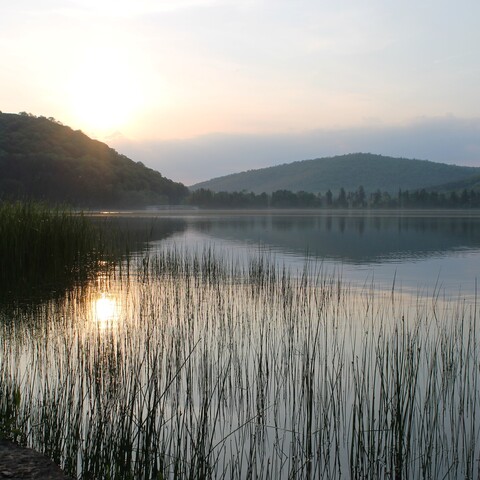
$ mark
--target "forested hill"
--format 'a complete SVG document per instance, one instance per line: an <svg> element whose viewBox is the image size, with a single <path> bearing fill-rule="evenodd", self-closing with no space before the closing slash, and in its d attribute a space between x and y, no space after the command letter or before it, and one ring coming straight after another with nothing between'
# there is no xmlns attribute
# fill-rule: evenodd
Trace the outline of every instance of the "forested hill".
<svg viewBox="0 0 480 480"><path fill-rule="evenodd" d="M449 182L448 183L432 187L431 189L439 192L464 191L463 190L471 191L471 190L475 191L480 192L480 173L476 174L460 180Z"/></svg>
<svg viewBox="0 0 480 480"><path fill-rule="evenodd" d="M400 188L412 190L431 187L454 181L461 181L471 176L480 174L480 168L450 165L421 160L416 160L361 153L294 162L277 166L243 172L217 178L194 185L190 189L204 188L214 191L247 191L257 193L270 193L278 190L303 191L315 193L328 191L337 192L343 187L346 191L355 191L361 184L368 193L379 190L396 194Z"/></svg>
<svg viewBox="0 0 480 480"><path fill-rule="evenodd" d="M90 138L80 131L75 131L52 119L24 114L10 114L0 113L0 199L32 199L58 203L68 203L76 206L89 207L105 207L109 206L126 207L165 203L176 203L188 194L188 190L183 184L174 182L164 177L159 173L118 153L103 143Z"/></svg>

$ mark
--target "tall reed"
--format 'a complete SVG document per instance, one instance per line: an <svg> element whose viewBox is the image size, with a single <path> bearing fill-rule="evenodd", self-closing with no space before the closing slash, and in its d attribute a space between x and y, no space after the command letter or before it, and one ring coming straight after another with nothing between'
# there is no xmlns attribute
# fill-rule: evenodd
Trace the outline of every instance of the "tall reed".
<svg viewBox="0 0 480 480"><path fill-rule="evenodd" d="M67 207L53 207L33 202L0 202L0 258L2 258L2 266L0 273L1 297L6 298L14 298L26 294L31 297L33 292L60 289L63 283L66 287L80 279L85 280L96 267L106 252L106 239L105 230L98 227L81 213L75 212Z"/></svg>
<svg viewBox="0 0 480 480"><path fill-rule="evenodd" d="M162 478L253 479L422 478L476 478L480 453L478 409L479 350L475 303L464 301L449 302L352 286L337 278L324 275L320 267L308 264L303 271L294 274L261 254L245 265L232 258L219 258L212 248L199 253L173 249L133 261L127 275L126 270L102 273L94 282L67 292L61 301L53 300L11 321L1 321L0 352L0 410L10 418L10 425L30 445L47 453L77 478L143 479ZM107 315L98 310L99 300L113 302Z"/></svg>

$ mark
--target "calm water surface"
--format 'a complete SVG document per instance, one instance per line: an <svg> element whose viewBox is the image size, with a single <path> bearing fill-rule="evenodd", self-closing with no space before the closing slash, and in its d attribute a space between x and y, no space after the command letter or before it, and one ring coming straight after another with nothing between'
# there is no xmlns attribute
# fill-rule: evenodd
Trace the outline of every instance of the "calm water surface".
<svg viewBox="0 0 480 480"><path fill-rule="evenodd" d="M61 290L41 301L27 300L0 308L0 405L26 433L26 443L57 458L75 476L101 479L108 467L112 478L335 479L342 478L478 478L480 451L480 369L480 341L477 325L476 280L480 267L480 215L468 213L341 213L336 212L210 213L198 212L148 212L108 215L110 221L150 235L149 245L141 247L127 267L101 271L90 282ZM9 409L7 400L13 393L20 405Z"/></svg>
<svg viewBox="0 0 480 480"><path fill-rule="evenodd" d="M277 213L270 214L237 214L185 215L177 219L176 230L171 231L164 239L151 241L152 248L159 249L175 246L181 248L200 251L211 246L217 253L228 256L236 256L244 259L260 253L268 253L280 264L287 264L293 271L302 269L307 259L322 265L324 272L340 275L344 281L360 284L373 284L380 289L391 288L394 283L396 290L429 294L440 292L448 296L461 294L470 296L475 294L476 280L480 271L480 215L469 213L415 212L400 214L394 212L362 214L357 212L344 214L332 213ZM172 219L159 220L167 225Z"/></svg>

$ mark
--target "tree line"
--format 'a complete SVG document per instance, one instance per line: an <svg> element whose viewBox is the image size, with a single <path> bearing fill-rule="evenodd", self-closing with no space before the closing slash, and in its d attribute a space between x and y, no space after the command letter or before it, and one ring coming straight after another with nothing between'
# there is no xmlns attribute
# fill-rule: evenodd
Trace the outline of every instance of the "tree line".
<svg viewBox="0 0 480 480"><path fill-rule="evenodd" d="M348 192L343 188L334 194L331 190L316 194L304 191L294 192L287 190L278 190L270 194L265 193L257 194L250 192L216 192L206 189L193 190L186 199L186 203L203 208L346 208L350 209L361 208L480 208L480 191L463 189L460 193L456 191L448 192L430 191L425 189L415 190L401 190L395 195L379 190L369 193L361 185L357 190Z"/></svg>

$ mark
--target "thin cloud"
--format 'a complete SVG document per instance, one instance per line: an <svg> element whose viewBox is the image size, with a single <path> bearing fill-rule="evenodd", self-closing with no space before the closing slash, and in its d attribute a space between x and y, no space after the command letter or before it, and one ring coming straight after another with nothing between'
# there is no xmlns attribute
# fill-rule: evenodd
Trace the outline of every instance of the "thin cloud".
<svg viewBox="0 0 480 480"><path fill-rule="evenodd" d="M212 134L185 140L171 141L132 142L118 136L111 141L116 149L132 158L158 170L168 177L189 184L232 173L302 160L358 152L376 153L396 157L413 158L460 165L480 166L480 118L463 119L450 116L434 118L418 118L402 126L375 126L339 129L325 129L296 134L282 135L242 135Z"/></svg>

